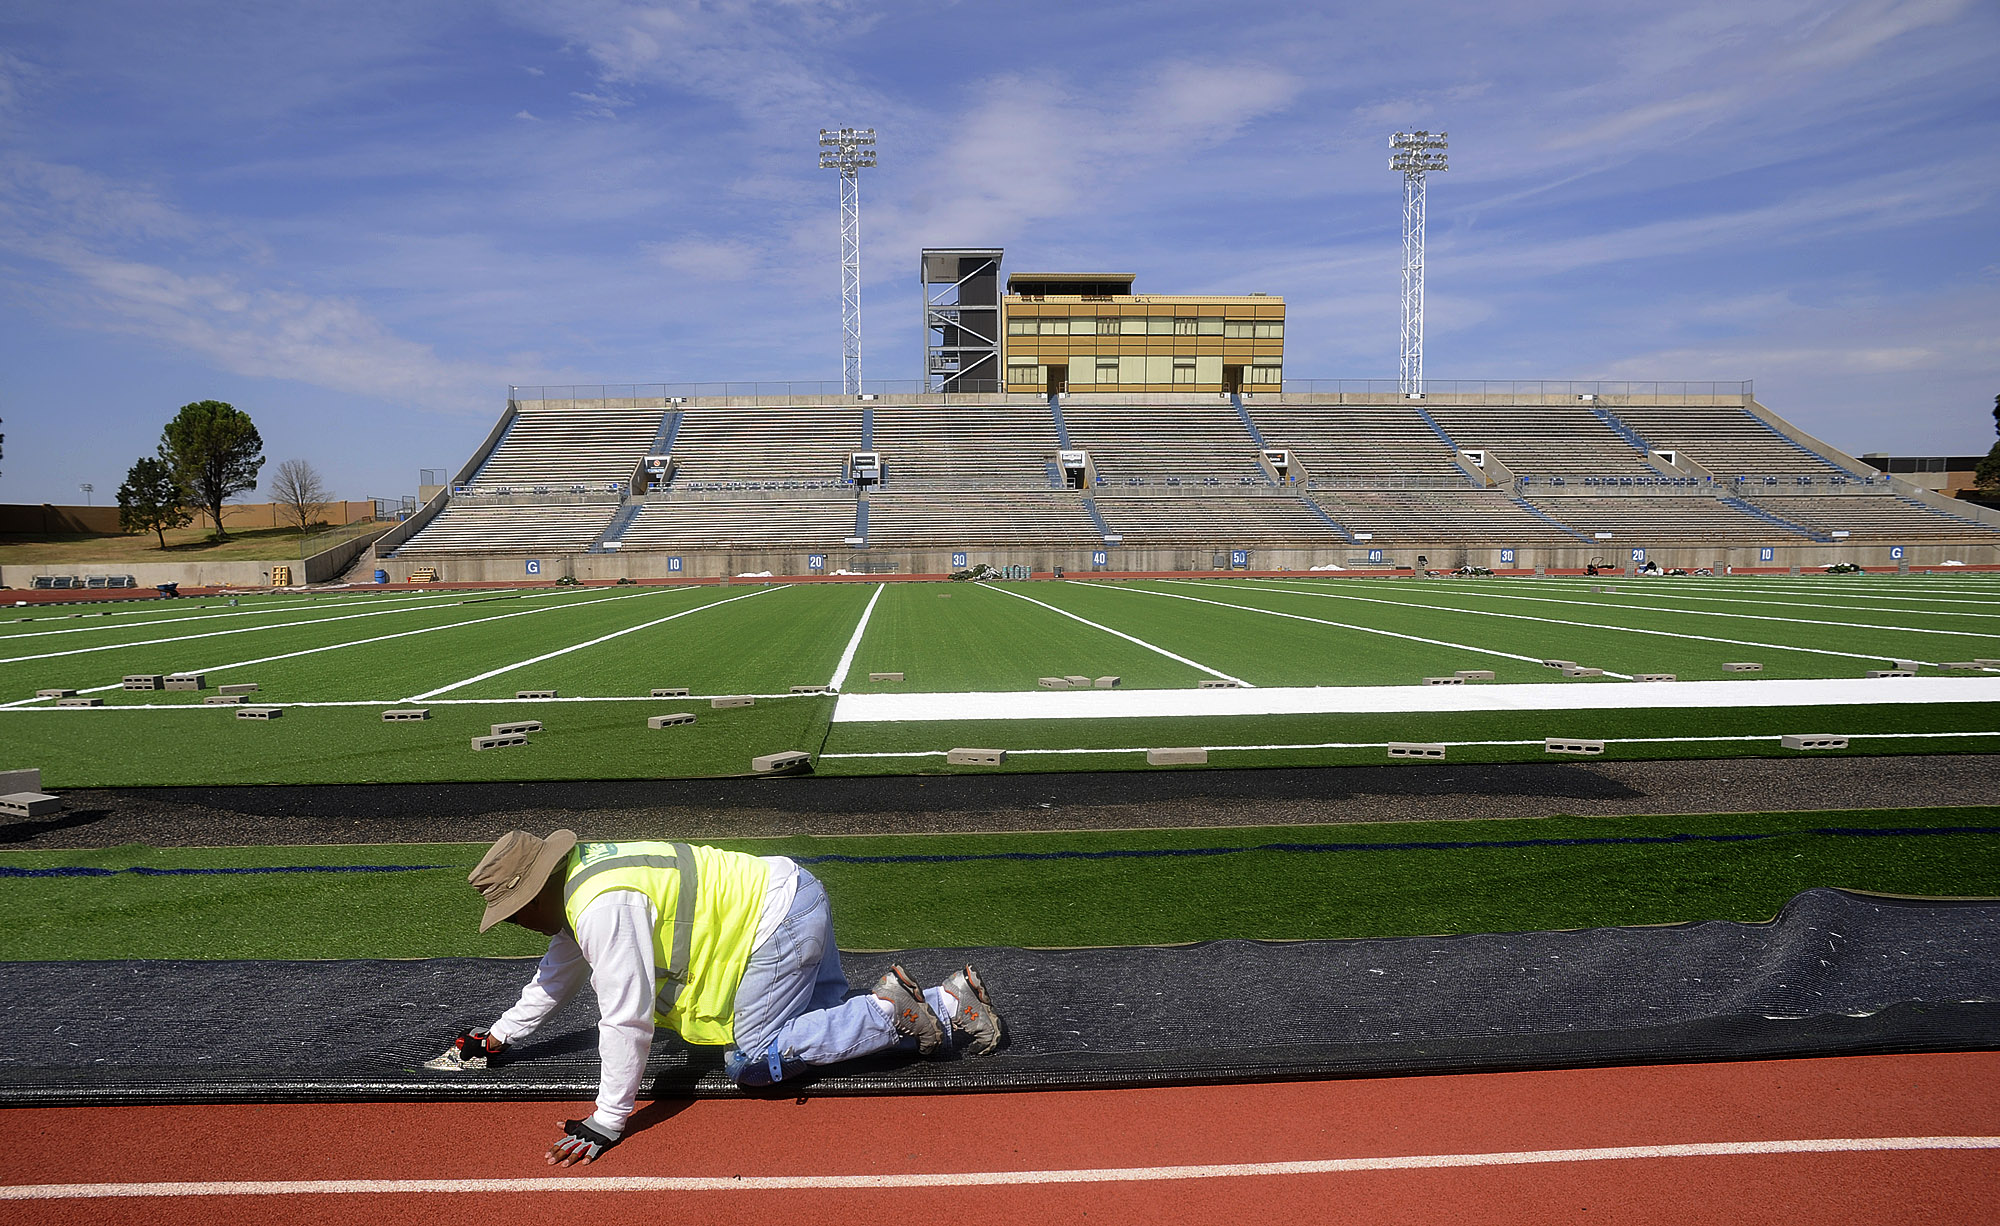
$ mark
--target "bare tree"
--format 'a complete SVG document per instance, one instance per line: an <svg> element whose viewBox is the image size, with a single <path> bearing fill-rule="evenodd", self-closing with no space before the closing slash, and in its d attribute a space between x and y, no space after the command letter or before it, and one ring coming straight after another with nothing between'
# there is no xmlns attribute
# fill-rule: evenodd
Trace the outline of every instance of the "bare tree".
<svg viewBox="0 0 2000 1226"><path fill-rule="evenodd" d="M301 459L289 459L279 463L270 482L270 490L288 524L304 535L312 524L321 521L330 503L330 493L323 479L308 461Z"/></svg>

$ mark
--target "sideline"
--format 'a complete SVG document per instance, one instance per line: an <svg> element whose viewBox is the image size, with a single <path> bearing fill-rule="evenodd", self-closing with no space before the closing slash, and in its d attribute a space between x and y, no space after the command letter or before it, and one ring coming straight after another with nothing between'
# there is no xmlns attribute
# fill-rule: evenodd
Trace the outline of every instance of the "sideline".
<svg viewBox="0 0 2000 1226"><path fill-rule="evenodd" d="M878 601L887 584L878 584L838 662L828 684L830 690L838 692L845 681Z"/></svg>
<svg viewBox="0 0 2000 1226"><path fill-rule="evenodd" d="M714 1192L789 1190L853 1190L1104 1183L1310 1175L1687 1158L2000 1149L1997 1136L1925 1136L1745 1141L1479 1153L1429 1154L1272 1162L1103 1168L850 1175L638 1176L548 1176L529 1178L248 1181L12 1185L0 1187L0 1200L30 1200L297 1195L496 1193Z"/></svg>
<svg viewBox="0 0 2000 1226"><path fill-rule="evenodd" d="M1216 752L1252 752L1345 749L1386 749L1388 741L1186 746ZM1605 738L1604 745L1686 744L1780 742L1781 737L1770 734L1715 736ZM1852 741L2000 737L2000 731L1957 731L1949 732L1879 733L1832 733ZM1008 749L1009 756L1057 756L1143 754L1164 746L1137 747L1059 748ZM917 751L835 752L818 755L825 759L902 759L949 756L949 749ZM1545 744L1544 738L1516 740L1446 741L1437 743L1449 748L1534 746Z"/></svg>
<svg viewBox="0 0 2000 1226"><path fill-rule="evenodd" d="M998 586L983 585L988 590L1019 599L1129 642L1160 655L1208 674L1219 679L1231 681L1247 689L1256 688L1249 682L1174 653L1162 647L1093 621L1071 612Z"/></svg>

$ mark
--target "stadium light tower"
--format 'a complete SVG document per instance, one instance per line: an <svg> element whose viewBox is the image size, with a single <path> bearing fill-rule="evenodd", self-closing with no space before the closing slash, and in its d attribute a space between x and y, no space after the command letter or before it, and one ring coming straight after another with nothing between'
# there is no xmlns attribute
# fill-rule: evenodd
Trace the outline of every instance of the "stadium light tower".
<svg viewBox="0 0 2000 1226"><path fill-rule="evenodd" d="M1406 395L1417 396L1424 392L1423 360L1426 172L1447 170L1447 132L1418 131L1393 133L1389 144L1392 149L1390 168L1404 174L1402 306L1399 388Z"/></svg>
<svg viewBox="0 0 2000 1226"><path fill-rule="evenodd" d="M820 167L840 171L842 278L843 369L844 393L860 394L862 364L858 171L876 165L874 129L845 128L820 131Z"/></svg>

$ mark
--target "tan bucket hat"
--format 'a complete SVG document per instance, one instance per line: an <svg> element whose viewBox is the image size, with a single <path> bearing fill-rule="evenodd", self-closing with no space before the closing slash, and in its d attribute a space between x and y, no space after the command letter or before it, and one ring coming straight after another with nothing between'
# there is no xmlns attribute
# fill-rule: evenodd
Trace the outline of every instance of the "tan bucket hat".
<svg viewBox="0 0 2000 1226"><path fill-rule="evenodd" d="M497 841L468 876L468 881L480 892L487 905L478 930L483 933L533 900L543 887L551 873L578 843L576 833L561 828L544 840L524 831L511 831Z"/></svg>

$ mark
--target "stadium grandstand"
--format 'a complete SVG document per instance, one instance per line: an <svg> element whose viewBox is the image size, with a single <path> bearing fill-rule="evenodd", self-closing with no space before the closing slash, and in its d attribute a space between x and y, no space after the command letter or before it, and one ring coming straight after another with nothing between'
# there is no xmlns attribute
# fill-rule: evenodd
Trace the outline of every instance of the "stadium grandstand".
<svg viewBox="0 0 2000 1226"><path fill-rule="evenodd" d="M1252 391L1004 393L884 392L851 398L763 385L718 395L699 387L516 388L483 446L415 518L379 543L373 564L399 580L421 565L464 580L518 579L531 559L541 572L592 578L834 573L938 573L972 564L1132 572L1405 568L1622 566L1647 560L1667 569L2000 561L2000 517L1873 468L1801 432L1756 401L1750 384L1436 383L1419 399L1373 383L1305 383Z"/></svg>

